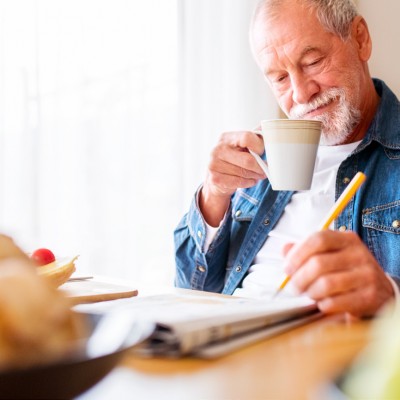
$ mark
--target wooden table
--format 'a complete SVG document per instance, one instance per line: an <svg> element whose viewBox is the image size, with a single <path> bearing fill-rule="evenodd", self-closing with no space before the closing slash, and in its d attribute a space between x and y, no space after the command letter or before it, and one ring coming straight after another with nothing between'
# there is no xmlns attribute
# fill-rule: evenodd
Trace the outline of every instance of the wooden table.
<svg viewBox="0 0 400 400"><path fill-rule="evenodd" d="M120 366L113 371L102 381L79 398L79 400L132 399L183 399L188 400L207 399L243 399L247 400L268 399L322 399L320 393L314 398L317 389L336 375L358 354L368 341L371 322L351 320L342 316L330 316L272 338L253 344L215 360L205 360L192 358L174 359L151 358L145 359L130 355L126 356Z"/></svg>

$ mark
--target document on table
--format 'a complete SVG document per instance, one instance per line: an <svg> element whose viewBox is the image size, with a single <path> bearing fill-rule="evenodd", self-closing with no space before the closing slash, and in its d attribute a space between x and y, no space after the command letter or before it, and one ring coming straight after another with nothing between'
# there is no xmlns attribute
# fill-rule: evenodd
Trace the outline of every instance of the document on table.
<svg viewBox="0 0 400 400"><path fill-rule="evenodd" d="M79 305L75 308L80 312L99 313L118 311L133 313L137 319L147 321L156 324L153 334L134 350L139 354L148 355L161 355L177 357L187 355L192 355L202 357L216 357L226 353L251 342L280 333L284 331L318 318L320 314L314 301L304 296L280 296L274 300L245 298L193 291L188 290L177 293L171 293L162 295L138 297L94 304Z"/></svg>

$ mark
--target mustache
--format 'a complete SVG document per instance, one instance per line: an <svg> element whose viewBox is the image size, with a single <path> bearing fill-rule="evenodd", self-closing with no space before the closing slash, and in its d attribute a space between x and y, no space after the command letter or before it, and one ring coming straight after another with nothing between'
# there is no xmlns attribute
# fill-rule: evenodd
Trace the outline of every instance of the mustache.
<svg viewBox="0 0 400 400"><path fill-rule="evenodd" d="M306 104L299 104L292 107L289 113L290 118L297 119L301 119L308 113L315 110L320 107L327 105L333 101L337 98L343 99L345 95L344 89L332 88L327 90L314 99L310 102Z"/></svg>

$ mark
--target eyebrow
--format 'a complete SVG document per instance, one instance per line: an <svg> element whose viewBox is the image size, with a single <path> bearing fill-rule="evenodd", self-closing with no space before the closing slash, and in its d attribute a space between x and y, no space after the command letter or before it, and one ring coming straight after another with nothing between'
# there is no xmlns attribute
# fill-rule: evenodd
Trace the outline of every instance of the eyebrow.
<svg viewBox="0 0 400 400"><path fill-rule="evenodd" d="M319 48L311 46L307 46L301 53L299 58L300 60L310 53L315 52L319 52L322 50Z"/></svg>

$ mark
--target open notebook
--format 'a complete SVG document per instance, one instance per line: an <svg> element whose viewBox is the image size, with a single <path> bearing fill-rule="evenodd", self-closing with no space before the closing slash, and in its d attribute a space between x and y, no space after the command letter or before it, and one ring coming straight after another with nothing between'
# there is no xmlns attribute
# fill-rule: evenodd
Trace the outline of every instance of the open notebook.
<svg viewBox="0 0 400 400"><path fill-rule="evenodd" d="M125 312L139 320L154 324L155 328L150 336L139 346L134 349L137 353L145 355L161 355L177 357L187 355L202 357L217 357L244 345L282 332L318 318L320 314L315 303L310 299L304 296L280 296L274 300L254 299L244 298L186 290L177 290L176 293L170 293L161 295L138 297L94 304L80 305L76 307L78 311L93 313L116 312Z"/></svg>

